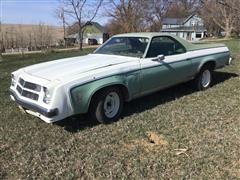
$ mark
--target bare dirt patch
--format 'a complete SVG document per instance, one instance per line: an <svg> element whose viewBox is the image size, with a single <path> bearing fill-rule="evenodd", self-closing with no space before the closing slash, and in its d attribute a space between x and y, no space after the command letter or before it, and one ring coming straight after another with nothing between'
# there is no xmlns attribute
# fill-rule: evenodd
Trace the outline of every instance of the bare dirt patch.
<svg viewBox="0 0 240 180"><path fill-rule="evenodd" d="M164 136L156 133L154 132L149 132L151 131L147 132L146 131L146 136L145 138L137 139L132 140L127 143L123 145L123 149L128 151L132 151L138 148L140 148L144 150L145 152L149 152L160 151L167 147L168 146L168 142Z"/></svg>

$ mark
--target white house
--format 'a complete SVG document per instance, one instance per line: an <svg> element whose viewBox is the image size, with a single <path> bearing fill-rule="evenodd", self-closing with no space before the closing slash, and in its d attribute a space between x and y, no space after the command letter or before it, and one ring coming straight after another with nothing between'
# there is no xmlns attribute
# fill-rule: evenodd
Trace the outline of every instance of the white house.
<svg viewBox="0 0 240 180"><path fill-rule="evenodd" d="M205 27L202 19L196 15L192 15L186 18L165 18L163 19L162 28L161 32L165 32L169 33L174 34L184 39L191 41L197 41L201 39L206 36L207 31Z"/></svg>

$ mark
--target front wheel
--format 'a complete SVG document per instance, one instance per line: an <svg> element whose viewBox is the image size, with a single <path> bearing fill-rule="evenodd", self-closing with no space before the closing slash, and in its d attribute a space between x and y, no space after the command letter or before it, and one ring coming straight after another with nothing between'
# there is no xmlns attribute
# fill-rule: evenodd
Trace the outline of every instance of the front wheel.
<svg viewBox="0 0 240 180"><path fill-rule="evenodd" d="M210 87L212 82L212 71L211 67L206 65L207 66L205 66L201 69L199 73L195 79L195 85L198 90L204 90Z"/></svg>
<svg viewBox="0 0 240 180"><path fill-rule="evenodd" d="M102 90L96 94L94 96L91 103L90 108L90 114L93 119L96 120L101 123L109 123L117 120L119 117L122 111L123 105L123 96L121 92L118 88L113 87L111 88L107 88Z"/></svg>

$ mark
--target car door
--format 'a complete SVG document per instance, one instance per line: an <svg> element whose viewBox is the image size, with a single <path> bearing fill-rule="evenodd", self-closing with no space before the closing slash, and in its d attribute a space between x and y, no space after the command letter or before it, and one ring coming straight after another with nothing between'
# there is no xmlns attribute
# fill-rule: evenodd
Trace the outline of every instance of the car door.
<svg viewBox="0 0 240 180"><path fill-rule="evenodd" d="M152 39L147 52L146 57L140 60L141 68L141 76L140 80L141 84L141 94L145 94L148 93L174 85L187 80L190 76L191 72L191 60L188 60L187 56L186 49L182 44L173 38L169 36L160 36L152 38ZM164 59L160 60L158 59L158 55L164 55Z"/></svg>

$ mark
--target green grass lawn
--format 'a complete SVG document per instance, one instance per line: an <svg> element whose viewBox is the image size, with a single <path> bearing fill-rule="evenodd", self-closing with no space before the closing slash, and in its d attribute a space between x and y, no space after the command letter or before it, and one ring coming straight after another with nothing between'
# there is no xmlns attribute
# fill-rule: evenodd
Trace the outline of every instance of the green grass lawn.
<svg viewBox="0 0 240 180"><path fill-rule="evenodd" d="M55 124L48 124L30 115L21 113L14 102L10 100L9 95L10 73L19 68L28 65L60 58L85 54L92 51L86 49L82 52L75 51L58 53L18 56L5 56L0 63L0 179L54 179L67 179L71 178L98 179L187 179L240 179L240 45L240 40L233 40L225 42L231 50L235 60L232 65L218 71L214 73L214 83L213 87L203 92L197 92L188 84L184 84L126 103L122 118L117 122L107 125L98 124L89 120L87 116L79 116L67 119Z"/></svg>

